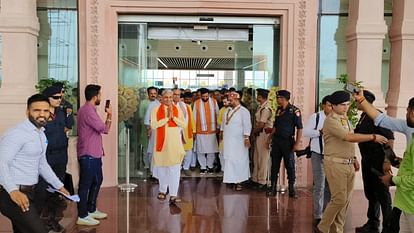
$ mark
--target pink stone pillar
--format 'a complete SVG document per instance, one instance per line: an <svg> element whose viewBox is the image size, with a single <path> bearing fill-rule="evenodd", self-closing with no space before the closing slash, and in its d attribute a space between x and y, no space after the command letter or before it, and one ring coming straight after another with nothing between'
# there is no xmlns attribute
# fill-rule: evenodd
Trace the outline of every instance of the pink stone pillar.
<svg viewBox="0 0 414 233"><path fill-rule="evenodd" d="M413 81L414 67L413 63L414 57L414 1L410 0L393 0L393 17L390 32L391 52L389 88L387 96L387 114L401 119L405 119L407 105L410 98L414 96L413 90L414 86ZM405 137L400 134L395 134L396 138L394 142L394 149L397 154L402 155L406 147L406 142Z"/></svg>
<svg viewBox="0 0 414 233"><path fill-rule="evenodd" d="M348 52L347 67L349 80L354 81L362 81L365 88L373 92L377 96L376 107L385 108L385 103L384 99L385 95L381 90L382 53L383 44L383 40L387 31L387 27L384 18L384 2L376 0L349 0L349 18L347 30L347 42Z"/></svg>
<svg viewBox="0 0 414 233"><path fill-rule="evenodd" d="M6 129L25 118L26 99L31 95L35 93L35 85L37 82L37 38L39 30L39 24L36 12L36 0L1 0L0 21L0 33L2 37L2 53L3 51L2 62L3 68L2 72L3 78L0 90L0 108L5 114L0 114L0 135Z"/></svg>
<svg viewBox="0 0 414 233"><path fill-rule="evenodd" d="M387 104L388 102L387 113L390 115L405 118L406 110L409 98L414 97L413 90L414 86L413 82L414 68L413 62L414 58L414 1L408 0L393 0L393 18L390 30L391 54L390 70L389 89L387 97Z"/></svg>

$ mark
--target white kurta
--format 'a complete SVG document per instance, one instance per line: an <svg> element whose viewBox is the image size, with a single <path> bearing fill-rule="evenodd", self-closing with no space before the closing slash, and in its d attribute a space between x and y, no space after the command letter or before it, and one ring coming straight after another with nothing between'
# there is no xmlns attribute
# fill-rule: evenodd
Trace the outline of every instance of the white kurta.
<svg viewBox="0 0 414 233"><path fill-rule="evenodd" d="M248 180L250 176L249 159L249 150L244 144L244 135L249 136L251 131L251 127L250 114L248 110L244 107L240 105L240 109L236 112L234 114L228 122L227 125L227 119L232 113L233 109L229 108L224 114L221 128L223 132L223 153L225 162L225 166L223 180L224 183L239 183Z"/></svg>

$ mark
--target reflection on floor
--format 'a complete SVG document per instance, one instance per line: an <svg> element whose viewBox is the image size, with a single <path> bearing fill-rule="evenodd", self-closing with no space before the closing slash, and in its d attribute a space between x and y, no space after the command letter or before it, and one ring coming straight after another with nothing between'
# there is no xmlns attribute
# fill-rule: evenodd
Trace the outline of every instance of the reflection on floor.
<svg viewBox="0 0 414 233"><path fill-rule="evenodd" d="M299 198L295 199L289 198L287 194L279 193L276 197L266 198L264 192L248 189L238 192L234 191L231 186L223 184L220 178L181 178L180 192L183 202L178 204L178 207L170 207L167 201L159 201L156 197L158 190L158 185L150 182L140 181L136 190L131 193L120 192L117 188L105 188L101 190L98 206L99 209L109 214L108 219L102 220L100 225L96 227L82 227L75 225L76 215L76 205L71 203L65 212L65 216L61 222L65 227L67 233L87 232L102 233L130 232L147 233L180 233L264 233L268 232L289 233L312 233L312 194L310 189L298 189ZM363 224L366 219L366 202L361 191L355 191L349 210L345 233L355 232L355 227ZM0 215L0 232L11 232L11 227L8 219Z"/></svg>

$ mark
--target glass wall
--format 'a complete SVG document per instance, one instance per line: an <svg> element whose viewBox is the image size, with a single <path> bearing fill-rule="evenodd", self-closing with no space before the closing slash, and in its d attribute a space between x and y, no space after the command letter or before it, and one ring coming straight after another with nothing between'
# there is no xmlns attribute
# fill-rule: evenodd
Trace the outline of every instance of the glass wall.
<svg viewBox="0 0 414 233"><path fill-rule="evenodd" d="M144 124L145 113L149 103L146 93L146 88L152 86L163 88L172 88L176 86L180 88L195 90L202 87L217 89L234 87L240 89L245 87L260 88L270 88L279 83L279 37L279 30L277 25L209 25L206 31L194 30L192 25L184 24L176 25L147 23L120 23L118 27L118 53L119 59L118 94L119 130L118 167L120 182L121 184L128 168L131 177L144 178L148 175L147 147L148 141ZM127 154L130 154L129 165L127 169L126 158ZM128 139L130 147L126 148ZM216 32L218 37L213 37ZM181 39L179 35L185 35Z"/></svg>
<svg viewBox="0 0 414 233"><path fill-rule="evenodd" d="M78 81L79 77L78 72L78 23L77 0L65 0L55 1L38 1L37 8L37 14L40 25L40 29L38 39L38 80L51 79L59 81L63 81L70 87L65 90L65 100L72 104L75 115L78 107ZM71 133L76 135L76 128Z"/></svg>
<svg viewBox="0 0 414 233"><path fill-rule="evenodd" d="M343 87L341 86L336 79L338 77L342 74L346 74L347 70L346 66L347 60L346 30L348 21L348 0L320 0L319 27L319 60L318 75L319 83L318 87L319 91L318 100L320 100L325 96ZM387 34L383 43L382 77L381 82L381 88L386 95L388 88L389 73L390 45L389 39ZM391 25L392 17L392 0L386 0L384 3L384 18L388 27Z"/></svg>

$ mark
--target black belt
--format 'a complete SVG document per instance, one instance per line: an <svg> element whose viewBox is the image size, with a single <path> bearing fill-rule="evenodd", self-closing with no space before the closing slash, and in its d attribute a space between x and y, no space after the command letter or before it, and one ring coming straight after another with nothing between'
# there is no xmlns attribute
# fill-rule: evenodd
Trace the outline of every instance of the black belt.
<svg viewBox="0 0 414 233"><path fill-rule="evenodd" d="M33 191L35 189L35 185L17 185L17 186L19 190L20 191L24 192L29 191ZM0 190L6 190L3 187L3 186L0 185Z"/></svg>

